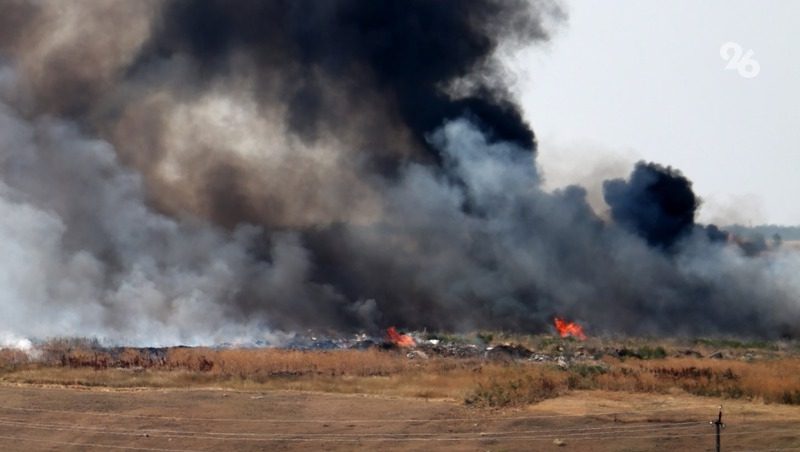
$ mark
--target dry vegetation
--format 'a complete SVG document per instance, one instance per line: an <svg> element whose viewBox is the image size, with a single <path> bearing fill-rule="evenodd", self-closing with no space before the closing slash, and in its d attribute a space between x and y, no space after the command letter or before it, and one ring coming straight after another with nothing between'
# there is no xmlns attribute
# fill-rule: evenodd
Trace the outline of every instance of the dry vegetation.
<svg viewBox="0 0 800 452"><path fill-rule="evenodd" d="M678 390L697 395L762 401L772 403L800 404L800 356L780 344L713 341L693 341L694 351L726 348L724 360L681 355L681 344L664 343L660 345L646 341L615 343L616 356L599 352L587 343L543 337L526 339L531 347L572 356L594 352L597 356L561 364L510 359L462 358L433 356L428 359L409 359L404 350L385 350L378 348L362 350L308 351L276 349L221 349L199 348L140 349L128 348L105 349L87 341L64 340L52 341L40 348L38 356L31 357L17 350L0 350L0 380L10 383L54 384L120 387L160 387L215 386L258 389L288 389L458 399L475 406L498 407L530 404L574 390L601 390L643 393L667 393Z"/></svg>

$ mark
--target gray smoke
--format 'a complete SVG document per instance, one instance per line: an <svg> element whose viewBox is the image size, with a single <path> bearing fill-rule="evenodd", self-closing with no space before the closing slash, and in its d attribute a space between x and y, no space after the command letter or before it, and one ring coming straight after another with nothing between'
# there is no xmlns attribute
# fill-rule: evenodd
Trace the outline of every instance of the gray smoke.
<svg viewBox="0 0 800 452"><path fill-rule="evenodd" d="M228 232L193 217L171 218L153 211L145 203L140 176L120 165L110 144L83 136L72 123L44 118L26 122L4 104L0 104L0 204L2 237L0 301L3 311L0 329L25 337L48 337L54 335L93 336L137 344L203 343L238 339L275 339L264 318L231 320L244 287L257 287L278 310L318 289L307 280L308 254L299 243L298 235L288 231L273 234L269 244L263 244L263 232L256 227L244 225ZM270 261L255 258L250 250L257 246L268 247Z"/></svg>
<svg viewBox="0 0 800 452"><path fill-rule="evenodd" d="M627 180L608 181L605 188L612 215L593 211L581 186L544 191L535 162L535 140L509 93L497 52L547 39L546 21L564 18L555 5L517 1L401 2L110 1L40 2L1 0L0 29L0 229L5 239L0 246L0 337L97 336L134 344L208 343L258 339L279 342L284 335L307 329L336 331L375 330L390 325L463 331L480 328L543 332L556 314L578 319L592 332L640 334L738 334L767 337L800 335L800 256L786 247L750 256L694 222L697 203L689 181L675 170L642 162Z"/></svg>

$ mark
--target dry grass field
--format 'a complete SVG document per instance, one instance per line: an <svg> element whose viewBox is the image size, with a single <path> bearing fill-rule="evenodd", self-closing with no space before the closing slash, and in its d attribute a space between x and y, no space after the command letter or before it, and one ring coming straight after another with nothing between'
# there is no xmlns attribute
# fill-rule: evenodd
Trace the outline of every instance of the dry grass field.
<svg viewBox="0 0 800 452"><path fill-rule="evenodd" d="M596 343L538 337L518 338L532 348L557 357L563 362L516 359L510 355L461 357L407 354L408 349L374 347L364 350L294 350L267 348L225 349L179 347L159 350L126 348L109 350L79 342L52 341L42 346L37 358L16 350L0 350L0 380L7 383L60 384L94 387L224 387L234 389L283 389L459 400L475 406L500 407L529 404L575 390L597 390L664 394L675 389L696 395L800 405L800 353L796 345L750 342L695 340L689 350L682 344L642 342L615 343L612 348L600 339Z"/></svg>
<svg viewBox="0 0 800 452"><path fill-rule="evenodd" d="M725 408L724 450L800 450L800 358L796 344L703 340L680 342L636 340L563 340L550 337L501 337L500 341L516 340L537 351L558 355L558 360L519 359L509 355L457 357L375 347L364 350L315 350L178 348L162 349L103 349L78 341L50 341L34 356L12 350L0 350L0 437L6 450L282 450L293 449L354 450L558 450L637 451L662 450L667 446L680 450L713 450L713 429L709 424L721 403Z"/></svg>

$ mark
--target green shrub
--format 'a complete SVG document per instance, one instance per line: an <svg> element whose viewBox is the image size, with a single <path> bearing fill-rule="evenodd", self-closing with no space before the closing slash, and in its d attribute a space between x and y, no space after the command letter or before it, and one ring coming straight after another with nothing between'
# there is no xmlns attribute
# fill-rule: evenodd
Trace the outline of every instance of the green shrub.
<svg viewBox="0 0 800 452"><path fill-rule="evenodd" d="M638 348L637 353L641 359L662 359L666 358L667 354L666 350L661 346L654 347L646 346Z"/></svg>
<svg viewBox="0 0 800 452"><path fill-rule="evenodd" d="M527 405L558 396L558 383L553 379L545 375L531 376L527 375L523 378L501 381L493 380L486 384L480 383L465 400L465 404L483 407L501 407Z"/></svg>

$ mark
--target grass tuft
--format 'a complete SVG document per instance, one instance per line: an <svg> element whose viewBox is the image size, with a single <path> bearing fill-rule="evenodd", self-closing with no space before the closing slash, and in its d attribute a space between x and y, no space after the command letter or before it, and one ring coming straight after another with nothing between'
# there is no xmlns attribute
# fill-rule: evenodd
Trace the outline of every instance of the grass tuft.
<svg viewBox="0 0 800 452"><path fill-rule="evenodd" d="M500 380L493 379L487 383L480 383L465 399L465 403L470 406L499 408L532 404L551 398L557 397L564 386L554 378L544 373L538 373L533 375L529 374L516 378Z"/></svg>

